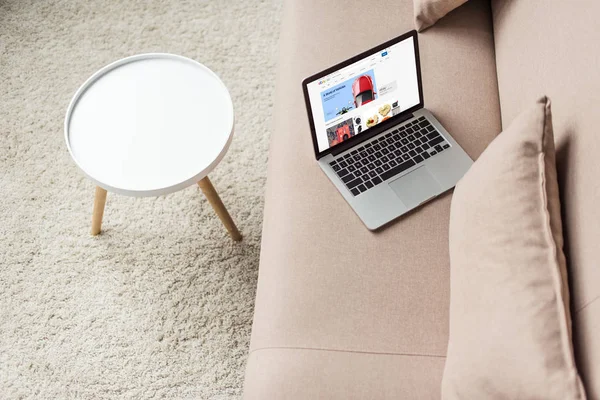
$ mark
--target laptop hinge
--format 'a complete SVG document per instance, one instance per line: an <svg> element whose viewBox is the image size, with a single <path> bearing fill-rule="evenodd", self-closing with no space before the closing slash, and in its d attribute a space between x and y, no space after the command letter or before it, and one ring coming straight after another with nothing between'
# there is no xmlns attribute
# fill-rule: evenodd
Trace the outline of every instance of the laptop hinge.
<svg viewBox="0 0 600 400"><path fill-rule="evenodd" d="M343 143L336 146L332 149L331 153L334 157L341 153L361 143L361 142L356 143L352 142L353 143ZM395 121L397 126L398 125L405 121L414 117L415 116L411 113L407 113L409 114L399 116L397 120ZM373 136L369 137L369 139L374 136L375 136L380 133L379 131L379 133L373 135ZM388 128L389 129L393 127Z"/></svg>

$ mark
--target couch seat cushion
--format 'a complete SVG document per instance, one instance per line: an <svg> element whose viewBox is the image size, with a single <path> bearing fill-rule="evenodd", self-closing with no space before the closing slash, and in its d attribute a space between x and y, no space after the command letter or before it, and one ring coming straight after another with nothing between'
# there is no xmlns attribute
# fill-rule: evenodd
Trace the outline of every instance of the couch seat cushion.
<svg viewBox="0 0 600 400"><path fill-rule="evenodd" d="M438 397L442 373L440 358L445 356L448 336L449 275L448 236L450 192L375 233L368 231L320 169L315 160L301 86L304 78L414 28L412 0L378 2L375 8L357 0L323 2L318 0L290 0L285 7L280 40L279 67L269 161L261 257L254 321L245 392L245 398L312 398L301 391L317 390L308 386L303 389L282 379L264 379L256 383L258 375L308 380L308 365L326 369L335 382L370 387L369 378L348 367L347 363L361 363L364 358L356 356L338 356L325 359L335 352L374 354L368 359L372 368L392 368L395 373L386 375L375 388L371 398L399 398L398 394L414 389L414 398ZM501 129L489 4L473 0L441 20L419 38L425 104L472 157L476 158ZM330 388L324 387L320 398L347 398ZM420 374L405 374L412 363ZM304 351L327 352L322 355L304 355ZM388 361L389 355L404 356L401 360Z"/></svg>

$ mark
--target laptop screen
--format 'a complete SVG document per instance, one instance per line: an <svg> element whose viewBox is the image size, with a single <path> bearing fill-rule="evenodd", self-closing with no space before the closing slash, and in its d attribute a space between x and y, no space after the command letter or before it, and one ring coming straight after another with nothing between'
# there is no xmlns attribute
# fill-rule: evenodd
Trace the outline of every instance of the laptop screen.
<svg viewBox="0 0 600 400"><path fill-rule="evenodd" d="M414 37L410 36L383 49L369 54L357 61L338 70L306 84L318 148L318 152L324 151L383 122L420 103L419 84L417 74Z"/></svg>

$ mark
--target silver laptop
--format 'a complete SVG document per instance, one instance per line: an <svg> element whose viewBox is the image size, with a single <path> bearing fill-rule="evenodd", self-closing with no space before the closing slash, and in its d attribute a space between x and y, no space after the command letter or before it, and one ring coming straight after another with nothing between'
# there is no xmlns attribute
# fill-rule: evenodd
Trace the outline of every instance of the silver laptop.
<svg viewBox="0 0 600 400"><path fill-rule="evenodd" d="M316 158L321 168L367 227L374 230L454 187L472 164L472 160L430 112L424 108L417 35L416 31L412 31L303 80L303 86Z"/></svg>

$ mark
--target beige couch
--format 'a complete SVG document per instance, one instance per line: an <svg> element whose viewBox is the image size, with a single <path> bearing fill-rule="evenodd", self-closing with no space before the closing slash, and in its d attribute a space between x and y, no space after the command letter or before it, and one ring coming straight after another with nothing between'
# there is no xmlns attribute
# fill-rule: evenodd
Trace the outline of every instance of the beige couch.
<svg viewBox="0 0 600 400"><path fill-rule="evenodd" d="M315 163L301 87L302 79L329 66L414 28L412 0L401 0L366 3L362 0L289 0L286 5L282 27L274 123L270 153L261 260L253 330L245 384L245 399L439 399L448 335L449 276L448 227L451 192L375 233L367 230ZM563 216L571 286L574 335L577 363L590 399L600 398L600 132L600 77L600 31L597 24L600 6L596 0L565 1L561 0L471 0L419 36L425 103L474 160L524 106L545 93L552 99Z"/></svg>

